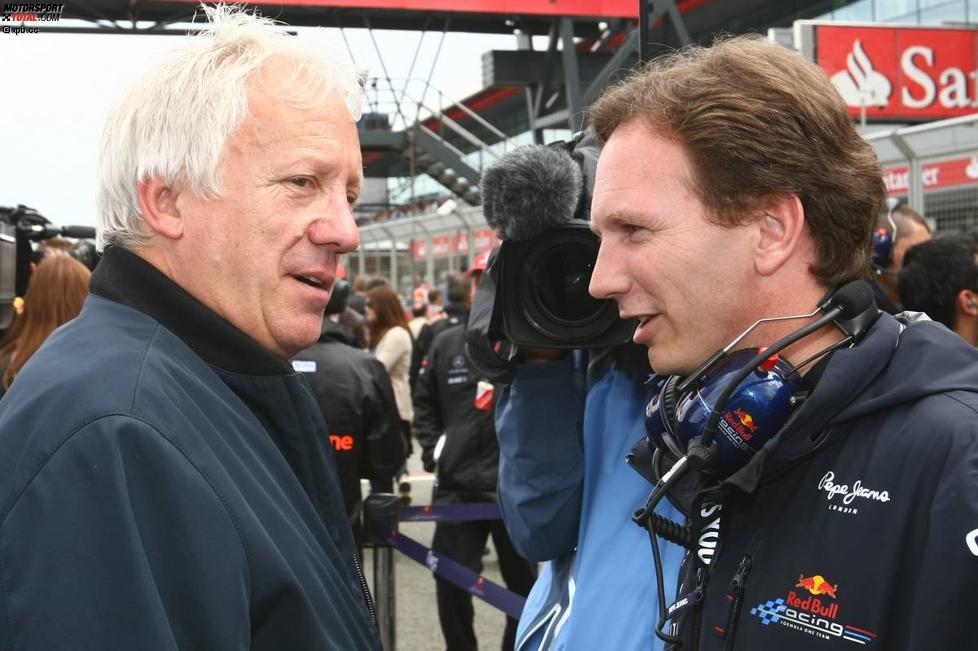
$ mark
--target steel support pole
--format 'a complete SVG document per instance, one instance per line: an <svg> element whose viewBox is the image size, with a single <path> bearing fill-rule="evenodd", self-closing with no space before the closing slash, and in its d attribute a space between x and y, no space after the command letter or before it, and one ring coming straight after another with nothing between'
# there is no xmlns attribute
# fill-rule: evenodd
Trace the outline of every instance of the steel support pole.
<svg viewBox="0 0 978 651"><path fill-rule="evenodd" d="M576 50L574 42L574 30L572 18L564 17L560 19L560 29L562 44L562 57L565 85L565 92L569 114L568 124L572 132L580 130L583 125L583 119L581 97L580 80Z"/></svg>
<svg viewBox="0 0 978 651"><path fill-rule="evenodd" d="M384 651L396 651L396 621L394 549L384 540L375 535L373 527L375 522L396 532L398 528L398 519L400 502L398 496L389 494L373 494L364 499L364 539L373 549L373 600L382 644Z"/></svg>

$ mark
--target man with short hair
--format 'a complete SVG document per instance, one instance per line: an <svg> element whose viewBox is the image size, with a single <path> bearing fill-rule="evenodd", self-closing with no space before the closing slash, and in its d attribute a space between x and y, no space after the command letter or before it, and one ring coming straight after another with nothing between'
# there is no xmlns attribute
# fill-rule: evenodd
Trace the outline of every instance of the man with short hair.
<svg viewBox="0 0 978 651"><path fill-rule="evenodd" d="M926 313L931 318L943 324L973 346L978 346L978 238L969 234L949 234L917 245L907 250L899 276L900 292L905 308Z"/></svg>
<svg viewBox="0 0 978 651"><path fill-rule="evenodd" d="M81 316L57 331L25 367L0 407L0 649L380 649L379 635L342 499L322 417L306 381L289 367L288 358L318 338L340 255L359 246L351 207L362 187L362 169L356 125L363 96L358 73L349 62L294 37L271 21L221 6L204 9L211 25L130 88L107 119L99 160L97 242L104 252Z"/></svg>
<svg viewBox="0 0 978 651"><path fill-rule="evenodd" d="M930 226L923 216L906 204L890 197L887 201L887 207L881 214L874 232L871 259L873 270L873 286L876 296L877 305L884 311L891 314L896 314L902 311L902 300L898 279L898 275L904 263L904 255L911 247L931 239L932 235Z"/></svg>
<svg viewBox="0 0 978 651"><path fill-rule="evenodd" d="M448 276L446 284L447 302L443 309L443 316L422 326L414 340L410 373L412 393L415 389L422 362L426 355L435 337L442 332L463 323L468 313L471 287L469 278L463 273L455 273Z"/></svg>
<svg viewBox="0 0 978 651"><path fill-rule="evenodd" d="M590 124L603 143L592 203L592 226L602 239L589 290L595 297L616 299L622 317L638 320L633 340L647 346L651 365L659 375L645 417L655 449L642 441L632 460L689 518L689 528L662 526L638 514L655 531L685 540L689 548L674 606L648 613L662 639L689 651L731 649L813 651L856 644L883 649L978 648L978 634L968 618L978 569L978 497L972 489L978 464L978 352L932 321L878 314L861 279L869 275L869 242L885 196L879 164L825 73L797 53L759 37L721 39L711 47L694 47L657 59L605 94L590 110ZM755 382L772 383L779 395L751 393ZM708 422L716 423L713 442L703 435ZM792 316L796 319L769 321L750 329L759 319ZM793 333L779 350L771 345Z"/></svg>

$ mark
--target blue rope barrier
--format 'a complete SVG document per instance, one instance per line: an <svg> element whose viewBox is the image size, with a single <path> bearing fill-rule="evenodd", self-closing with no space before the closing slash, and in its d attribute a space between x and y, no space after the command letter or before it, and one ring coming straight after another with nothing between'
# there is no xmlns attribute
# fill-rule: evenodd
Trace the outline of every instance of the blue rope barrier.
<svg viewBox="0 0 978 651"><path fill-rule="evenodd" d="M404 507L400 509L399 520L403 522L409 521L413 522L420 521L441 521L452 522L490 520L496 520L501 519L501 513L497 503L480 503L478 504L452 504L411 507Z"/></svg>
<svg viewBox="0 0 978 651"><path fill-rule="evenodd" d="M369 520L369 526L377 539L400 551L413 560L426 567L434 574L484 601L515 619L519 619L525 603L525 598L504 588L454 560L438 554L422 544L376 520ZM498 503L477 504L459 504L404 507L399 510L399 521L472 521L501 519Z"/></svg>

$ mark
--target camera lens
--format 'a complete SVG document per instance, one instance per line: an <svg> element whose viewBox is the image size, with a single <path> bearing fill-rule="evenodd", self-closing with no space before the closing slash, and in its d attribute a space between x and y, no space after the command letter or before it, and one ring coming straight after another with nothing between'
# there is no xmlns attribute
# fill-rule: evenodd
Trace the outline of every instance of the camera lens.
<svg viewBox="0 0 978 651"><path fill-rule="evenodd" d="M603 305L587 293L597 251L592 247L580 242L566 242L564 246L552 248L537 260L534 270L529 279L531 293L546 313L556 320L568 322L578 322L593 318Z"/></svg>
<svg viewBox="0 0 978 651"><path fill-rule="evenodd" d="M599 244L595 235L587 227L558 228L548 232L546 240L535 242L527 251L515 283L519 288L520 310L524 318L536 331L545 335L551 341L563 344L572 344L592 341L617 321L617 310L612 301L594 299L587 291L596 260Z"/></svg>

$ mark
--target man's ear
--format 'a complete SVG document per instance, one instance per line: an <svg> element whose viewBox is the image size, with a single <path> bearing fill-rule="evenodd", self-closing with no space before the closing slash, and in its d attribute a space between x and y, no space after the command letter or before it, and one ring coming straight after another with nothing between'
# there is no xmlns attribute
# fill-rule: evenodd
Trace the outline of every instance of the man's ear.
<svg viewBox="0 0 978 651"><path fill-rule="evenodd" d="M956 299L958 311L972 317L978 316L978 293L967 289L963 289L958 294Z"/></svg>
<svg viewBox="0 0 978 651"><path fill-rule="evenodd" d="M758 206L762 214L754 224L758 232L754 251L755 267L760 274L766 276L775 273L789 261L799 248L805 228L804 209L799 198L795 194L767 198Z"/></svg>
<svg viewBox="0 0 978 651"><path fill-rule="evenodd" d="M183 236L184 226L182 217L177 205L178 191L172 187L164 184L154 176L141 180L138 186L138 194L140 207L146 224L154 232L168 239L179 239Z"/></svg>

